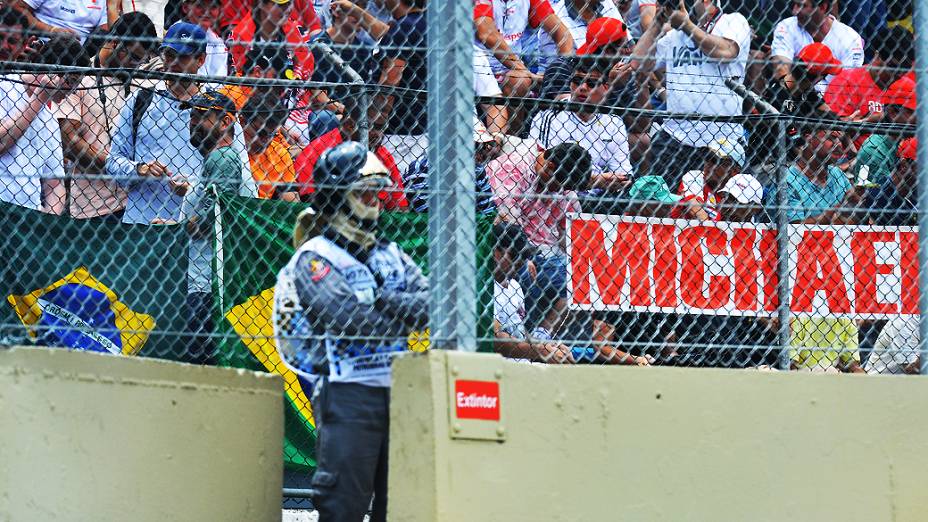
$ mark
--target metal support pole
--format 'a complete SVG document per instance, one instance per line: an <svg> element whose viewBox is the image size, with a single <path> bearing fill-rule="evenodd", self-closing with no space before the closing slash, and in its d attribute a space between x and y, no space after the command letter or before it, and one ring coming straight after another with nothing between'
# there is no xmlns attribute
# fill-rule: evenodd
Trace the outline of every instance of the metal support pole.
<svg viewBox="0 0 928 522"><path fill-rule="evenodd" d="M433 347L476 352L476 267L475 178L473 134L474 97L473 82L473 28L471 3L458 1L429 2L428 13L428 107L429 221L430 338Z"/></svg>
<svg viewBox="0 0 928 522"><path fill-rule="evenodd" d="M356 71L342 59L341 55L337 53L327 44L320 42L315 42L313 48L320 51L325 58L331 63L342 73L348 76L351 80L351 84L356 86L357 92L358 106L356 110L357 118L358 141L368 147L369 139L369 120L368 116L369 102L369 95L364 80L357 71Z"/></svg>
<svg viewBox="0 0 928 522"><path fill-rule="evenodd" d="M919 101L917 108L917 127L916 134L919 144L917 154L918 178L918 187L919 279L918 283L920 292L919 305L920 318L919 331L920 373L924 375L928 374L928 169L928 107L928 78L925 73L928 69L928 37L925 32L928 28L928 4L920 1L914 3L914 26L915 30L917 97ZM915 283L903 281L903 285Z"/></svg>
<svg viewBox="0 0 928 522"><path fill-rule="evenodd" d="M787 138L788 120L780 118L778 122L778 130L776 190L776 206L777 246L778 302L778 340L780 349L779 360L780 369L789 371L790 365L789 349L790 339L790 317L789 302L790 298L789 279L789 224L787 216L787 207L788 203L786 185L787 153L788 153Z"/></svg>

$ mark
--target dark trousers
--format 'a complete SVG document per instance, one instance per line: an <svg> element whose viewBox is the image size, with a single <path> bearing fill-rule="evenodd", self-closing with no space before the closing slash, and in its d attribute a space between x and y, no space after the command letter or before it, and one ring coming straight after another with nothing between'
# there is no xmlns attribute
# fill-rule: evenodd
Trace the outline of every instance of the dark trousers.
<svg viewBox="0 0 928 522"><path fill-rule="evenodd" d="M349 383L331 383L324 380L317 389L312 401L316 425L316 457L318 466L312 478L313 503L319 514L321 522L361 522L367 513L373 496L373 509L370 522L382 522L386 520L387 500L389 413L390 389Z"/></svg>
<svg viewBox="0 0 928 522"><path fill-rule="evenodd" d="M693 147L679 142L669 134L662 130L653 138L650 151L651 157L652 174L662 176L672 193L677 193L683 176L687 172L693 170L702 170L706 154L705 149L700 147Z"/></svg>
<svg viewBox="0 0 928 522"><path fill-rule="evenodd" d="M211 293L196 292L187 294L187 349L181 361L194 364L209 365L215 364L215 352L213 340L211 336L213 332L213 297Z"/></svg>

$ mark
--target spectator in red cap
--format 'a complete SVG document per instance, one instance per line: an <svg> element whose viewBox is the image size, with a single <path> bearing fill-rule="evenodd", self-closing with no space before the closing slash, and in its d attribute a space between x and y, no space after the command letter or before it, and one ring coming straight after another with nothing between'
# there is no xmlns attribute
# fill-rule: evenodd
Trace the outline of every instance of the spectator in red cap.
<svg viewBox="0 0 928 522"><path fill-rule="evenodd" d="M853 28L838 21L831 13L833 5L838 0L797 0L793 2L794 15L778 22L774 31L770 54L775 65L775 78L785 77L790 81L790 63L797 57L800 50L814 42L822 42L830 48L844 67L859 67L863 64L864 56L863 39ZM822 80L817 87L820 93L824 93L826 88L833 77L829 76Z"/></svg>
<svg viewBox="0 0 928 522"><path fill-rule="evenodd" d="M647 85L640 88L626 65L632 46L625 24L620 19L603 17L590 22L583 40L584 44L576 51L579 56L601 57L612 60L615 64L609 73L609 91L603 104L612 107L646 108L650 95ZM542 81L539 97L543 99L570 99L570 83L578 59L573 57L560 57L549 65ZM628 141L631 158L639 171L647 170L647 166L644 162L650 142L649 132L651 119L638 115L628 114L623 116L624 124L628 131Z"/></svg>
<svg viewBox="0 0 928 522"><path fill-rule="evenodd" d="M897 149L903 136L900 132L890 131L884 134L873 134L862 144L856 158L854 176L859 186L879 186L891 175L897 164ZM914 124L916 107L915 84L906 76L893 83L883 96L884 122L899 124Z"/></svg>
<svg viewBox="0 0 928 522"><path fill-rule="evenodd" d="M801 49L790 68L790 75L776 80L767 87L764 98L782 114L813 118L817 117L836 118L825 102L822 96L816 89L816 85L829 75L838 74L841 70L841 64L826 45L822 43L812 43ZM761 166L770 163L775 163L777 159L778 125L774 122L755 121L750 129L749 150L751 156L749 161L752 165ZM788 131L791 138L798 135L797 129L793 125Z"/></svg>
<svg viewBox="0 0 928 522"><path fill-rule="evenodd" d="M874 57L865 67L845 70L833 78L825 93L825 99L833 111L845 119L852 121L881 121L883 116L883 97L890 86L911 70L914 63L914 50L911 35L904 29L898 27L883 31L873 42Z"/></svg>

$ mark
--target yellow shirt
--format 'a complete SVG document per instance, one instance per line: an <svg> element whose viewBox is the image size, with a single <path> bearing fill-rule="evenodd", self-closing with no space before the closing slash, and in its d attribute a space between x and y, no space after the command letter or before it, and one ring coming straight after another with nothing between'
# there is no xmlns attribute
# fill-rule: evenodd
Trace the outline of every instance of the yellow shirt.
<svg viewBox="0 0 928 522"><path fill-rule="evenodd" d="M816 370L824 370L837 366L838 361L846 365L853 361L860 362L859 349L858 328L855 321L850 319L808 318L793 318L790 323L791 336L790 343L790 358L798 367Z"/></svg>

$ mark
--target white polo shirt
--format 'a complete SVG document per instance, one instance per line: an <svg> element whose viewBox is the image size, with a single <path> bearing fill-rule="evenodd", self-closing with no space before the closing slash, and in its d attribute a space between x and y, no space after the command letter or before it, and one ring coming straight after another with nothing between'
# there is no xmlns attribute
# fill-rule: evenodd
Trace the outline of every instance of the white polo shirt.
<svg viewBox="0 0 928 522"><path fill-rule="evenodd" d="M657 42L656 62L658 68L664 68L666 72L667 110L674 113L690 113L708 115L736 116L742 114L742 100L725 85L725 80L733 77L743 80L750 47L751 29L746 19L739 13L723 14L709 25L708 33L738 43L739 51L737 57L730 61L719 61L707 57L687 35L679 30L671 30ZM681 143L695 147L704 147L717 138L726 138L734 141L744 136L741 124L667 119L662 128Z"/></svg>
<svg viewBox="0 0 928 522"><path fill-rule="evenodd" d="M834 19L831 29L822 42L830 49L835 57L846 68L856 68L863 65L864 57L863 41L860 35L852 28ZM797 17L790 17L779 22L775 28L773 40L771 46L771 56L778 57L791 61L795 58L803 47L813 43L813 37L799 25ZM816 85L816 90L823 95L833 76L829 75L823 81Z"/></svg>
<svg viewBox="0 0 928 522"><path fill-rule="evenodd" d="M546 149L562 143L573 142L583 146L591 155L594 173L617 172L632 175L633 171L629 154L627 130L621 117L615 115L597 114L588 123L581 120L575 113L568 111L555 111L548 110L538 113L532 120L530 136Z"/></svg>
<svg viewBox="0 0 928 522"><path fill-rule="evenodd" d="M23 0L34 12L35 17L40 21L55 27L73 29L78 33L81 43L85 41L88 35L96 28L107 24L106 0Z"/></svg>
<svg viewBox="0 0 928 522"><path fill-rule="evenodd" d="M51 178L64 179L65 175L60 127L51 108L46 106L42 108L30 124L23 135L14 145L0 156L0 200L36 210L42 210L42 195L41 180ZM0 119L8 118L22 110L29 102L30 97L26 93L26 86L0 77Z"/></svg>

